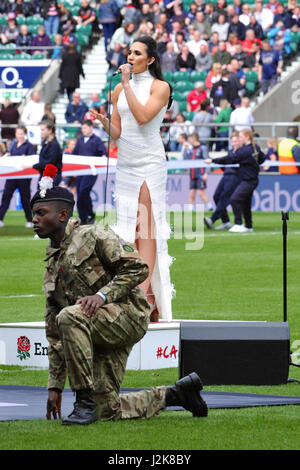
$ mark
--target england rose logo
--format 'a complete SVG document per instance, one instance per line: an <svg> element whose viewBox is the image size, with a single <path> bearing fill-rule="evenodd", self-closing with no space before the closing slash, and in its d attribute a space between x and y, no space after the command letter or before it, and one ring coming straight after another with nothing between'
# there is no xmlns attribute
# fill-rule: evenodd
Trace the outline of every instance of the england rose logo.
<svg viewBox="0 0 300 470"><path fill-rule="evenodd" d="M29 358L30 356L29 352L31 347L30 342L30 341L26 336L22 336L18 338L17 343L17 357L21 360Z"/></svg>

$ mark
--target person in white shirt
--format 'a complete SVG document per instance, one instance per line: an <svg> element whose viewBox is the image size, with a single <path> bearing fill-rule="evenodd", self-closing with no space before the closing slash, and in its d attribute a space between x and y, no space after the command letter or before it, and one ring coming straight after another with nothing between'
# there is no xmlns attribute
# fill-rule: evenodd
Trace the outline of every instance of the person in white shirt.
<svg viewBox="0 0 300 470"><path fill-rule="evenodd" d="M255 10L254 15L257 21L257 23L259 23L263 30L264 31L268 29L273 25L274 19L274 15L270 8L263 8L263 3L261 0L257 0L255 4Z"/></svg>
<svg viewBox="0 0 300 470"><path fill-rule="evenodd" d="M41 142L40 123L45 113L45 103L40 100L40 93L37 91L32 91L31 98L24 107L20 119L27 129L27 133L29 142L34 145L39 145Z"/></svg>
<svg viewBox="0 0 300 470"><path fill-rule="evenodd" d="M207 46L207 42L203 39L201 39L201 33L200 31L196 29L194 32L193 39L189 40L186 44L190 52L196 57L200 52L200 46L203 45Z"/></svg>
<svg viewBox="0 0 300 470"><path fill-rule="evenodd" d="M248 26L250 22L250 15L251 17L250 6L246 3L242 5L242 13L243 14L239 15L239 21L241 22L246 26Z"/></svg>
<svg viewBox="0 0 300 470"><path fill-rule="evenodd" d="M231 113L230 117L231 131L239 131L246 128L251 129L253 124L254 120L251 110L249 107L249 98L246 97L241 100L240 98L235 99L234 102L235 110Z"/></svg>

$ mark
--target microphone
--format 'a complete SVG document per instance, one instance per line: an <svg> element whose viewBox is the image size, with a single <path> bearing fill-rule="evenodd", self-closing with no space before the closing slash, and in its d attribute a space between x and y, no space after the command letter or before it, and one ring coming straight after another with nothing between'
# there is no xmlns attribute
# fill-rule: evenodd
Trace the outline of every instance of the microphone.
<svg viewBox="0 0 300 470"><path fill-rule="evenodd" d="M113 73L112 76L114 76L118 75L122 73L121 69L119 69ZM129 65L130 70L131 72L132 66L131 64L127 64L125 65Z"/></svg>

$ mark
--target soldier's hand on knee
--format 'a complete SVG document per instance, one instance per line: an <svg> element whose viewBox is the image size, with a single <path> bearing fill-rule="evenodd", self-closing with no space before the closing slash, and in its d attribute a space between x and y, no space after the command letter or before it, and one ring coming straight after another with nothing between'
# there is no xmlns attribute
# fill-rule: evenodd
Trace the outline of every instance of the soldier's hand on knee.
<svg viewBox="0 0 300 470"><path fill-rule="evenodd" d="M58 390L50 389L48 392L47 408L47 412L46 416L48 420L52 420L51 419L52 416L54 420L58 418L61 419L61 408L62 396L62 392Z"/></svg>
<svg viewBox="0 0 300 470"><path fill-rule="evenodd" d="M81 306L82 311L85 316L89 317L94 316L97 311L104 303L104 301L101 296L100 296L96 294L94 295L88 296L81 298L77 300L76 304L80 304Z"/></svg>

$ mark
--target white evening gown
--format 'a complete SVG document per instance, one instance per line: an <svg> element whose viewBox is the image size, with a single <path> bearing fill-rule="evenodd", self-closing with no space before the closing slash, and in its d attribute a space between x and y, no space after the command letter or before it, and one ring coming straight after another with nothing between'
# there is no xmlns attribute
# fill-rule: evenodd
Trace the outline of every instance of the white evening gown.
<svg viewBox="0 0 300 470"><path fill-rule="evenodd" d="M152 204L152 210L155 222L156 258L153 274L151 280L151 286L161 318L165 321L172 321L171 301L174 291L170 278L170 266L173 259L168 253L167 241L170 236L170 228L166 219L166 197L167 167L165 151L160 134L160 127L166 111L166 106L147 124L139 125L133 116L128 106L124 91L123 89L119 96L117 106L121 119L121 135L118 141L118 153L115 184L115 198L117 221L114 231L122 238L130 242L135 242L136 236L138 201L141 186L145 181L150 192ZM140 103L144 105L149 98L151 86L154 80L150 73L148 71L138 74L133 74L130 83L132 89Z"/></svg>

